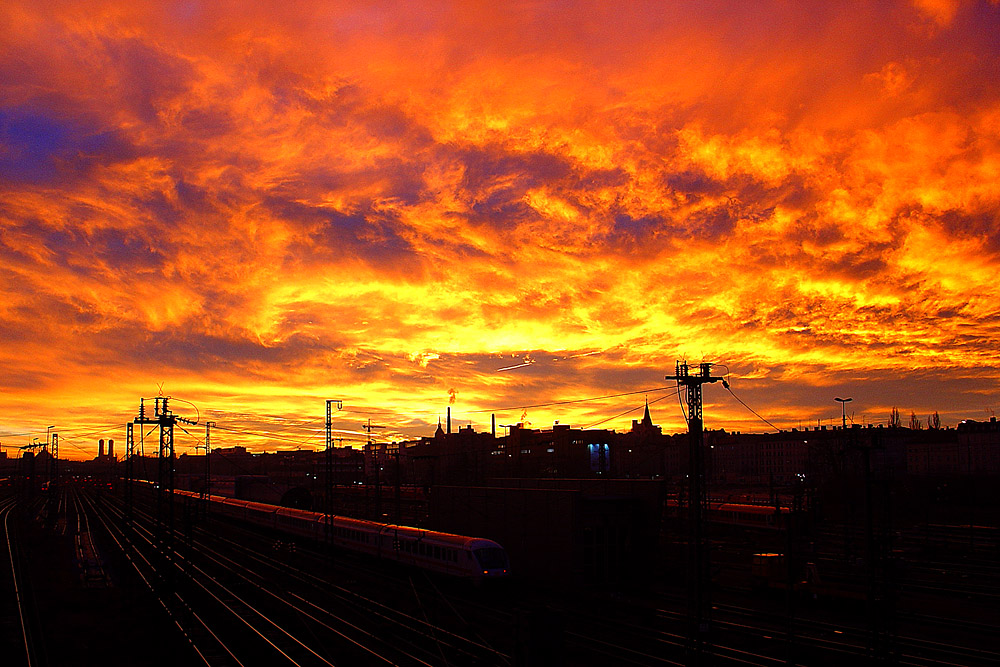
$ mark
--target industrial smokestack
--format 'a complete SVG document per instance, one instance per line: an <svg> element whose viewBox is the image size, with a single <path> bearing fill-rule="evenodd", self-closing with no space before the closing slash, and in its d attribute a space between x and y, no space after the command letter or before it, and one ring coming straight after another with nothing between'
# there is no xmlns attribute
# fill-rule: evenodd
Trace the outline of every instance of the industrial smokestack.
<svg viewBox="0 0 1000 667"><path fill-rule="evenodd" d="M447 408L447 434L451 434L451 408L449 405Z"/></svg>
<svg viewBox="0 0 1000 667"><path fill-rule="evenodd" d="M492 435L495 439L496 435L496 421L495 414L494 412L491 416L492 431Z"/></svg>
<svg viewBox="0 0 1000 667"><path fill-rule="evenodd" d="M101 458L104 456L104 440L100 438L99 443L99 450L98 457Z"/></svg>
<svg viewBox="0 0 1000 667"><path fill-rule="evenodd" d="M108 443L108 449L107 453L109 458L113 458L114 456L114 440L109 438Z"/></svg>

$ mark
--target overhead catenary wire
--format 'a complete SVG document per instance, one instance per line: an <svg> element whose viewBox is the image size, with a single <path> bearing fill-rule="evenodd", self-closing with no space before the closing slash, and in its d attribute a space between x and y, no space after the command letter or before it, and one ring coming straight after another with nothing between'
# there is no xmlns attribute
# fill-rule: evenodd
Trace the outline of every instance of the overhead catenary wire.
<svg viewBox="0 0 1000 667"><path fill-rule="evenodd" d="M728 381L723 383L724 388L742 405L761 420L772 428L779 432L782 430L762 416L737 396L732 390Z"/></svg>
<svg viewBox="0 0 1000 667"><path fill-rule="evenodd" d="M597 401L606 399L654 392L670 390L674 388L669 386L664 386L614 394L592 397L583 398L528 405L522 405L500 408L483 409L467 411L468 414L496 412L504 412L553 406Z"/></svg>
<svg viewBox="0 0 1000 667"><path fill-rule="evenodd" d="M257 437L288 441L298 444L303 444L320 434L319 432L309 436L305 439L293 438L272 433L230 427L218 425L213 428L221 431ZM345 440L352 442L367 442L367 439L355 438L339 438Z"/></svg>
<svg viewBox="0 0 1000 667"><path fill-rule="evenodd" d="M625 411L586 426L582 427L584 429L589 429L612 420L636 411L645 407L656 403L667 398L671 398L674 394L668 394L666 395L645 403L639 406L631 408Z"/></svg>

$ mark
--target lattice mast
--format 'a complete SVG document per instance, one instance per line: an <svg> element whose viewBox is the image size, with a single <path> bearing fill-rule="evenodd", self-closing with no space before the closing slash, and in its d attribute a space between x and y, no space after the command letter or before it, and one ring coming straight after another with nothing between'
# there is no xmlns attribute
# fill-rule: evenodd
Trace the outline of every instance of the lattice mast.
<svg viewBox="0 0 1000 667"><path fill-rule="evenodd" d="M687 398L689 441L687 582L688 586L689 664L696 665L705 664L707 650L710 644L711 613L710 592L710 554L705 534L707 504L708 500L705 464L702 394L702 384L723 381L722 377L711 376L711 363L701 363L694 373L685 361L677 361L675 376L666 376L666 380L674 380L686 389Z"/></svg>

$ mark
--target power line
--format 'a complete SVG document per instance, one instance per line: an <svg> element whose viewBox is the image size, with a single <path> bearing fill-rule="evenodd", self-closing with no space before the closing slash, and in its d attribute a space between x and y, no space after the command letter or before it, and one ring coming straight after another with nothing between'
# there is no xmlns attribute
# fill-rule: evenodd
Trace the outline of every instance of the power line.
<svg viewBox="0 0 1000 667"><path fill-rule="evenodd" d="M654 404L664 399L671 398L673 394L667 394L667 395L660 397L642 405L629 409L623 412L588 425L581 428L589 429L612 420L643 408L647 405Z"/></svg>
<svg viewBox="0 0 1000 667"><path fill-rule="evenodd" d="M485 413L492 412L503 412L519 410L570 404L587 402L653 392L662 391L673 389L673 387L666 386L614 394L594 397L552 402L539 404L514 406L503 408L485 409L466 411L467 414Z"/></svg>
<svg viewBox="0 0 1000 667"><path fill-rule="evenodd" d="M296 423L276 423L270 420L291 421L280 415L239 412L232 412L224 410L214 409L212 410L206 410L207 414L217 415L213 419L220 419L218 415L225 416L230 421L255 421L253 420L265 421L275 429L283 429L301 428L322 420L323 416Z"/></svg>
<svg viewBox="0 0 1000 667"><path fill-rule="evenodd" d="M732 390L728 382L724 383L724 388L742 405L764 422L780 433L781 429L777 427L772 423L763 417L738 397Z"/></svg>
<svg viewBox="0 0 1000 667"><path fill-rule="evenodd" d="M224 431L243 435L247 435L264 438L293 442L297 444L302 444L307 442L315 436L311 435L305 439L299 439L265 432L246 430L218 425L213 428ZM366 442L366 440L351 438L339 438L352 442Z"/></svg>

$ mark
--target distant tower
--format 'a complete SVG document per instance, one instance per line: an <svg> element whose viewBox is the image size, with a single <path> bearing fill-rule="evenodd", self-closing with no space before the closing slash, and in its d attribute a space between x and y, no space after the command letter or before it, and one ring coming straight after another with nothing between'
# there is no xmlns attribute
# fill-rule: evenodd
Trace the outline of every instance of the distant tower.
<svg viewBox="0 0 1000 667"><path fill-rule="evenodd" d="M100 438L99 443L99 449L98 458L103 458L104 456L104 440Z"/></svg>
<svg viewBox="0 0 1000 667"><path fill-rule="evenodd" d="M109 438L108 443L108 447L107 454L109 458L114 458L114 440Z"/></svg>
<svg viewBox="0 0 1000 667"><path fill-rule="evenodd" d="M660 427L653 424L650 413L648 399L645 406L645 411L642 420L632 420L632 432L639 433L644 436L661 435L663 430Z"/></svg>

